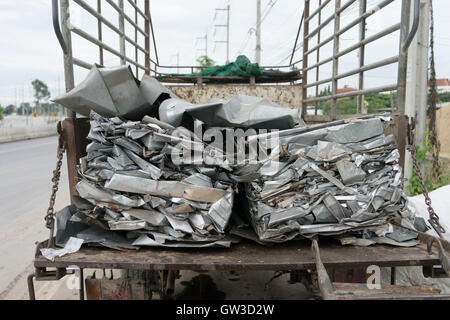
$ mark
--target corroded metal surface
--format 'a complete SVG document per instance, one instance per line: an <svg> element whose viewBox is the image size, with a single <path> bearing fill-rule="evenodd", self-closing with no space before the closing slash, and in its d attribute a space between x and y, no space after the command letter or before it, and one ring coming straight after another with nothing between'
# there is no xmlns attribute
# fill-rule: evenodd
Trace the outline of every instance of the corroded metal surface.
<svg viewBox="0 0 450 320"><path fill-rule="evenodd" d="M39 252L39 247L46 246L46 243L40 243L34 263L35 267L66 267L72 265L76 265L82 268L102 268L148 270L291 270L314 269L316 264L309 241L299 241L266 247L246 241L229 248L223 249L175 249L165 250L161 248L145 248L138 251L117 251L108 249L92 248L82 248L79 252L60 258L56 258L54 262L46 260ZM320 255L325 268L351 268L375 264L381 267L390 266L406 266L435 265L440 264L439 258L436 253L429 255L424 244L411 248L394 247L383 245L377 245L373 247L343 247L335 241L320 241Z"/></svg>
<svg viewBox="0 0 450 320"><path fill-rule="evenodd" d="M443 299L447 300L450 299L450 295L441 295L439 289L427 287L407 286L395 286L389 285L383 288L375 290L368 290L366 284L344 283L333 283L335 297L339 300L394 300L424 300L431 299L429 300Z"/></svg>

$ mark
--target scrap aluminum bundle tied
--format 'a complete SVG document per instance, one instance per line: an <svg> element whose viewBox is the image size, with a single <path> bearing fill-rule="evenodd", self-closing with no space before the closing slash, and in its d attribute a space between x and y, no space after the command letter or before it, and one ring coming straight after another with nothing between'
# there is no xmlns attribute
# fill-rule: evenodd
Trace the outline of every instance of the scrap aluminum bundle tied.
<svg viewBox="0 0 450 320"><path fill-rule="evenodd" d="M92 111L90 121L91 127L88 139L92 141L87 147L87 156L80 161L79 173L83 179L76 185L80 197L76 199L78 209L104 230L113 231L125 231L128 239L133 239L131 246L229 246L232 240L224 235L231 216L234 195L231 180L226 179L229 168L226 163L206 156L201 158L180 157L181 164L175 161L179 152L192 149L204 143L195 139L192 132L183 127L175 128L169 124L147 116L141 121L127 121L120 118L107 119Z"/></svg>
<svg viewBox="0 0 450 320"><path fill-rule="evenodd" d="M403 181L399 160L400 156L393 136L385 134L391 117L376 117L371 118L340 121L308 127L296 128L278 132L278 139L282 150L270 159L273 169L264 171L258 170L256 179L247 182L245 187L249 203L249 214L251 222L260 240L270 242L282 242L297 238L310 238L317 235L328 235L338 237L342 244L367 245L382 243L401 246L413 246L418 243L417 232L413 231L418 222L407 206L407 200L403 192ZM389 223L393 218L397 218L405 228Z"/></svg>

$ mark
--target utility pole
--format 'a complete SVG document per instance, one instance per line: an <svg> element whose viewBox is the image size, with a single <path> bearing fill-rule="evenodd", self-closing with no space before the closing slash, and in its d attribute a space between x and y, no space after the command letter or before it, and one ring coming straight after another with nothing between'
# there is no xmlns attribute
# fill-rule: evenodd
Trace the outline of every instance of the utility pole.
<svg viewBox="0 0 450 320"><path fill-rule="evenodd" d="M227 5L227 8L216 8L216 14L218 10L219 11L226 11L227 13L227 23L225 24L217 24L216 23L215 28L220 27L225 27L226 29L227 36L226 37L226 41L215 41L215 43L226 43L226 63L229 63L229 53L230 33L230 5Z"/></svg>
<svg viewBox="0 0 450 320"><path fill-rule="evenodd" d="M18 102L18 90L16 86L15 91L15 105L17 108Z"/></svg>
<svg viewBox="0 0 450 320"><path fill-rule="evenodd" d="M409 48L408 57L406 87L405 114L409 117L414 117L415 123L415 131L414 144L423 150L425 141L426 121L427 94L428 92L428 63L429 41L429 24L430 0L421 0L420 5L420 17L418 31ZM412 175L412 161L410 153L406 151L405 158L405 171L404 175L408 180ZM411 22L413 16L414 6L411 6ZM422 167L422 173L424 168Z"/></svg>
<svg viewBox="0 0 450 320"><path fill-rule="evenodd" d="M204 49L197 49L200 50L204 51L205 56L208 56L208 40L207 31L205 31L205 33L204 37L197 37L197 41L202 40L204 40L204 45L205 45Z"/></svg>
<svg viewBox="0 0 450 320"><path fill-rule="evenodd" d="M24 94L25 96L24 90L25 92L25 87L23 83L22 85L22 105L21 103L22 107L22 115L25 115L24 106L25 101ZM16 109L19 110L19 108Z"/></svg>
<svg viewBox="0 0 450 320"><path fill-rule="evenodd" d="M256 28L256 40L255 59L256 63L261 64L261 0L257 0L257 12L256 17L257 15Z"/></svg>

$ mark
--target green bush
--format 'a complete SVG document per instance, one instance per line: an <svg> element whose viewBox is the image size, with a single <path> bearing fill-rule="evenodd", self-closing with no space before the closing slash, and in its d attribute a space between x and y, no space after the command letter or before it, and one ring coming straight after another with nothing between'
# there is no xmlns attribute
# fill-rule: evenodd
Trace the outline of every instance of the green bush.
<svg viewBox="0 0 450 320"><path fill-rule="evenodd" d="M392 107L396 108L397 94L393 92L392 96L389 94L374 94L368 95L364 97L366 107L369 114L374 114L379 113L379 109L387 109ZM357 97L355 97L340 99L337 102L337 110L338 114L357 114ZM324 101L318 103L318 109L324 110L322 114L329 115L331 107L330 101ZM329 86L320 91L319 96L326 96L331 94L331 90Z"/></svg>
<svg viewBox="0 0 450 320"><path fill-rule="evenodd" d="M450 102L450 92L446 92L448 93L444 93L438 94L438 101L439 103L443 103Z"/></svg>
<svg viewBox="0 0 450 320"><path fill-rule="evenodd" d="M438 171L435 175L431 174L426 174L422 173L422 177L424 178L424 183L427 190L429 192L446 185L450 184L450 176L446 172L446 165L441 161ZM409 196L413 196L418 195L423 193L423 191L419 179L418 175L414 167L413 168L412 178L411 176L406 187L406 190ZM424 162L426 158L427 153L432 152L432 149L429 138L432 133L427 129L424 150L416 146L416 156L418 163L419 169Z"/></svg>

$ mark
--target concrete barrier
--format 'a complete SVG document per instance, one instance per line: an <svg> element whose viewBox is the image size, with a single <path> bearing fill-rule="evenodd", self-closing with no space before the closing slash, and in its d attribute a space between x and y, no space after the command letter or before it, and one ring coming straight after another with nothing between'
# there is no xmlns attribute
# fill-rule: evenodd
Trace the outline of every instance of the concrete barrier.
<svg viewBox="0 0 450 320"><path fill-rule="evenodd" d="M4 143L25 140L45 137L57 135L57 124L60 118L52 117L38 117L12 116L4 117L4 120L0 121L0 143Z"/></svg>

